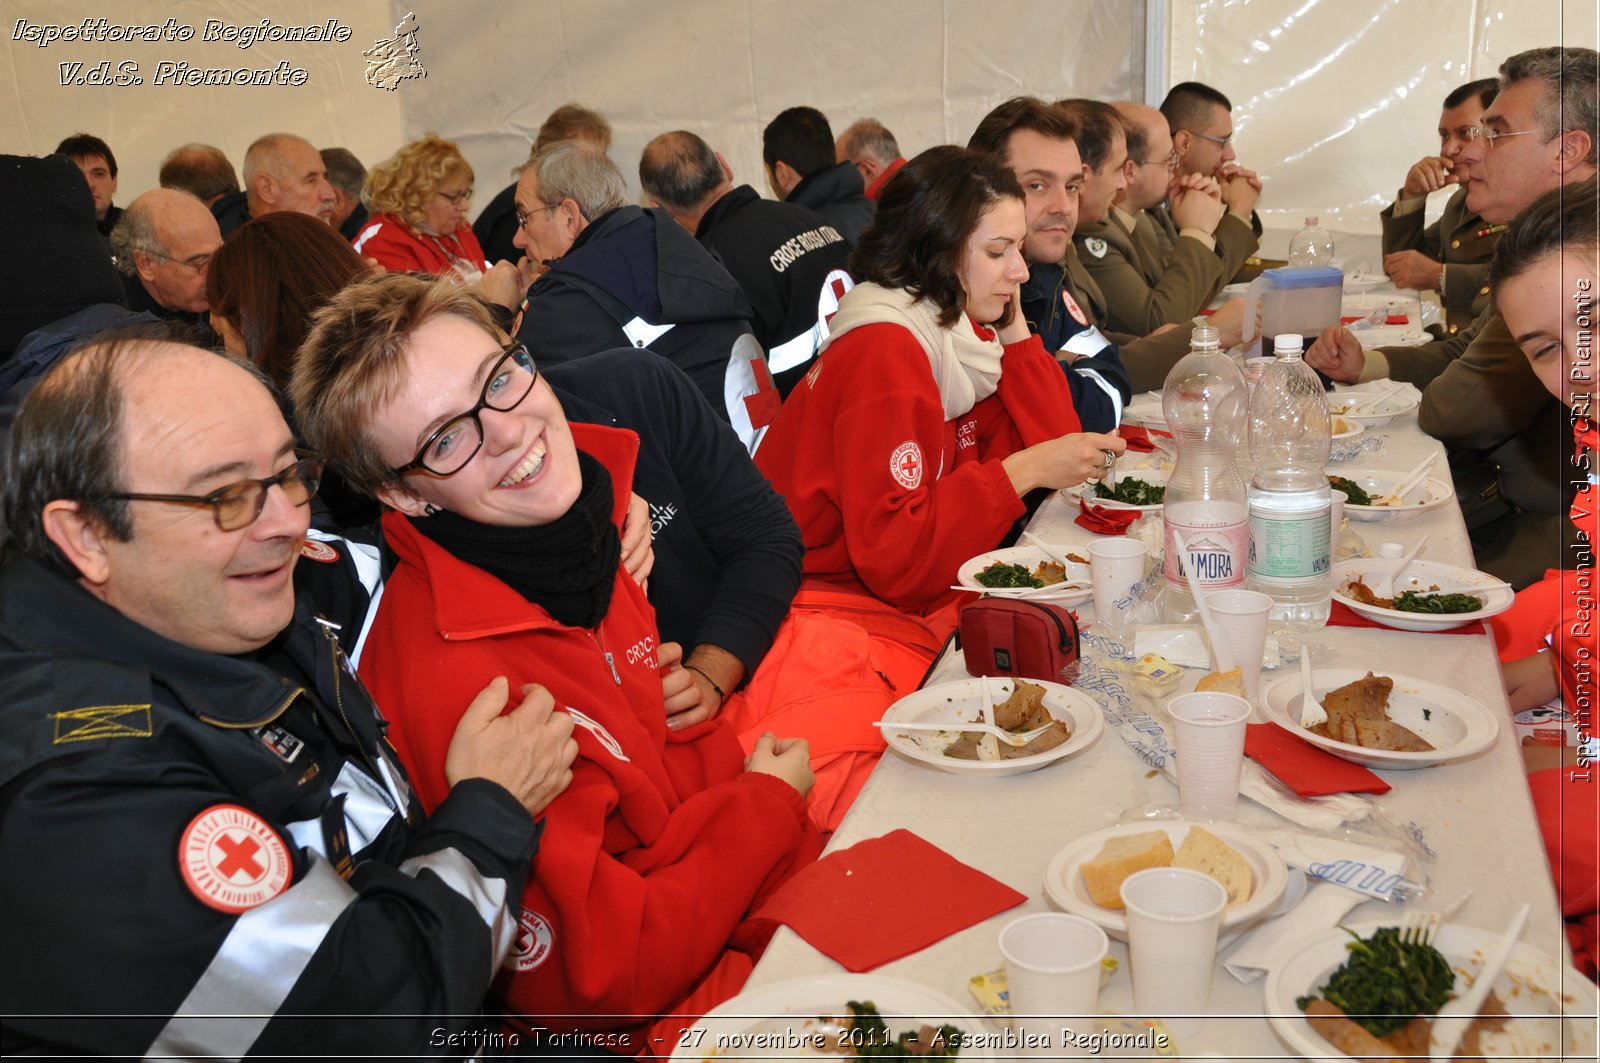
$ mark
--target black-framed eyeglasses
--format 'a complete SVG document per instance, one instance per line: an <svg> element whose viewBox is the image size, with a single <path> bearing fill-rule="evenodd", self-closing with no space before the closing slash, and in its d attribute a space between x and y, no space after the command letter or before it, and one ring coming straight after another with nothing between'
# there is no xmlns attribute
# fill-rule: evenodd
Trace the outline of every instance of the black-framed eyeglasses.
<svg viewBox="0 0 1600 1063"><path fill-rule="evenodd" d="M186 259L178 259L160 252L150 251L146 253L153 256L190 269L197 275L202 274L206 271L213 257L213 253L202 253L191 256Z"/></svg>
<svg viewBox="0 0 1600 1063"><path fill-rule="evenodd" d="M526 347L518 342L507 349L488 374L478 403L470 410L452 417L428 436L410 463L392 470L397 477L417 470L436 477L447 477L459 471L477 454L483 443L482 410L486 408L502 412L513 410L528 396L538 378L538 371Z"/></svg>
<svg viewBox="0 0 1600 1063"><path fill-rule="evenodd" d="M462 192L453 194L438 190L437 194L449 202L454 206L459 207L466 205L473 197L475 193L475 189L470 188Z"/></svg>
<svg viewBox="0 0 1600 1063"><path fill-rule="evenodd" d="M1543 134L1543 129L1498 132L1481 127L1473 127L1467 131L1466 137L1469 141L1481 139L1485 141L1487 148L1492 149L1499 140L1520 135Z"/></svg>
<svg viewBox="0 0 1600 1063"><path fill-rule="evenodd" d="M1193 135L1218 145L1225 148L1231 141L1233 133L1219 137L1196 131L1191 131Z"/></svg>
<svg viewBox="0 0 1600 1063"><path fill-rule="evenodd" d="M525 228L533 215L540 213L548 213L560 207L560 203L543 206L530 213L524 213L520 209L515 211L515 216L519 227Z"/></svg>
<svg viewBox="0 0 1600 1063"><path fill-rule="evenodd" d="M159 502L173 504L211 507L216 525L221 531L229 532L245 528L256 521L264 509L268 491L275 486L281 487L289 501L296 506L306 505L318 490L325 463L321 457L305 456L272 477L243 480L228 484L202 496L169 494L135 493L119 493L108 495L110 499Z"/></svg>

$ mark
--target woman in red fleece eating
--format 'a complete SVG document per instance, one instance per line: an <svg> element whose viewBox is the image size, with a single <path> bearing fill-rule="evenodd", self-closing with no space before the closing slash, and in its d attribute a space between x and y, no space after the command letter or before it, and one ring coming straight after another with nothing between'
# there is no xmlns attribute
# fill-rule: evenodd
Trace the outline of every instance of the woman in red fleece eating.
<svg viewBox="0 0 1600 1063"><path fill-rule="evenodd" d="M859 618L884 653L882 671L909 693L954 621L952 585L964 560L1001 544L1035 489L1079 485L1125 450L1119 437L1081 432L1065 376L1020 315L1018 286L1029 275L1021 252L1026 230L1022 188L1008 167L985 154L947 146L929 149L906 164L884 188L873 225L863 234L850 263L859 283L842 300L820 361L787 398L755 457L793 512L806 545L803 586L796 607L814 606Z"/></svg>
<svg viewBox="0 0 1600 1063"><path fill-rule="evenodd" d="M541 848L524 895L516 946L497 987L509 1012L553 1029L621 1029L668 1011L698 1012L736 988L750 968L748 958L727 950L761 943L743 923L753 905L820 850L803 801L812 781L805 742L765 736L747 759L728 724L718 719L675 731L666 728L665 699L689 682L676 644L661 644L645 593L620 565L619 531L629 492L638 438L628 431L571 423L526 352L497 329L484 307L454 285L390 274L345 289L324 308L299 357L292 388L307 440L341 469L349 484L388 505L381 527L395 563L361 654L359 672L391 716L393 741L429 807L445 796L447 738L457 722L440 707L470 701L455 695L504 675L513 687L542 682L574 718L579 748L572 786L548 810Z"/></svg>

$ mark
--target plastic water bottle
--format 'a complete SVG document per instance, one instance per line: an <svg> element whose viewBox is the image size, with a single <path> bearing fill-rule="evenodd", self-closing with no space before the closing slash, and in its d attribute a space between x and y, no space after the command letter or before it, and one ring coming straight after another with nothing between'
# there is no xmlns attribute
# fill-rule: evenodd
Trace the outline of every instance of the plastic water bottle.
<svg viewBox="0 0 1600 1063"><path fill-rule="evenodd" d="M1325 393L1315 373L1301 358L1302 336L1281 332L1275 337L1275 362L1265 367L1249 404L1249 445L1254 472L1249 492L1249 555L1246 571L1246 587L1267 594L1274 602L1268 617L1269 630L1278 635L1294 635L1324 627L1331 609L1331 489L1326 473L1330 443L1330 423Z"/></svg>
<svg viewBox="0 0 1600 1063"><path fill-rule="evenodd" d="M1163 509L1165 524L1165 618L1172 623L1190 623L1199 615L1185 575L1193 558L1197 581L1208 590L1240 587L1244 583L1248 538L1246 485L1236 466L1236 453L1244 431L1248 400L1247 381L1236 363L1221 351L1217 329L1201 325L1192 332L1191 351L1171 369L1164 384L1163 411L1176 445L1176 464L1166 487ZM1175 533L1181 533L1187 548L1186 556L1176 545Z"/></svg>
<svg viewBox="0 0 1600 1063"><path fill-rule="evenodd" d="M1289 242L1287 262L1290 267L1332 266L1334 262L1334 243L1330 234L1319 227L1318 217L1306 217L1304 226Z"/></svg>

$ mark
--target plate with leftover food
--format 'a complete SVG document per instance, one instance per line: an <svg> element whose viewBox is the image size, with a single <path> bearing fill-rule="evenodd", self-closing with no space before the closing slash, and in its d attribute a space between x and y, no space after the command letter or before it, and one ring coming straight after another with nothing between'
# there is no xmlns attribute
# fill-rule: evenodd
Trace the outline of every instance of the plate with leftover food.
<svg viewBox="0 0 1600 1063"><path fill-rule="evenodd" d="M1375 403L1370 403L1351 412L1360 403L1394 387L1394 382L1386 379L1349 388L1338 387L1327 395L1329 414L1360 422L1370 429L1385 426L1404 414L1415 411L1420 405L1421 392L1413 387L1408 387Z"/></svg>
<svg viewBox="0 0 1600 1063"><path fill-rule="evenodd" d="M1412 561L1394 582L1394 595L1379 598L1368 584L1368 577L1392 568L1395 559L1359 559L1335 565L1333 576L1334 598L1363 617L1392 628L1410 631L1433 632L1487 619L1510 608L1515 598L1512 588L1493 576L1476 570L1419 560Z"/></svg>
<svg viewBox="0 0 1600 1063"><path fill-rule="evenodd" d="M1431 1018L1448 997L1464 993L1500 934L1452 923L1442 926L1430 947L1400 941L1395 920L1338 927L1316 934L1266 973L1263 1008L1278 1035L1295 1053L1310 1060L1345 1061L1351 1058L1427 1057ZM1519 943L1495 984L1483 1018L1474 1023L1457 1052L1460 1057L1495 1059L1595 1059L1597 1048L1595 1016L1600 990L1579 972L1529 944Z"/></svg>
<svg viewBox="0 0 1600 1063"><path fill-rule="evenodd" d="M1117 468L1115 483L1087 483L1076 490L1076 494L1091 503L1108 507L1149 512L1158 510L1162 507L1166 485L1172 469L1136 468Z"/></svg>
<svg viewBox="0 0 1600 1063"><path fill-rule="evenodd" d="M1330 669L1313 671L1313 682L1329 721L1310 729L1300 726L1303 692L1301 677L1292 674L1265 687L1261 695L1267 717L1299 737L1337 756L1372 768L1395 769L1423 768L1471 757L1492 746L1500 729L1495 715L1481 703L1455 690L1414 677L1391 673L1382 674L1356 669Z"/></svg>
<svg viewBox="0 0 1600 1063"><path fill-rule="evenodd" d="M1336 415L1330 415L1330 439L1334 441L1348 439L1360 435L1366 431L1366 426L1358 421L1349 419Z"/></svg>
<svg viewBox="0 0 1600 1063"><path fill-rule="evenodd" d="M1404 471L1396 471L1352 468L1343 470L1341 475L1329 475L1330 486L1347 494L1345 512L1351 519L1364 522L1404 519L1441 506L1455 498L1453 484L1447 480L1430 476L1408 491L1403 500L1395 496L1394 491L1405 475Z"/></svg>
<svg viewBox="0 0 1600 1063"><path fill-rule="evenodd" d="M1052 728L1023 746L1013 746L977 731L962 731L962 724L982 722L982 683L980 679L957 680L919 689L891 706L882 719L887 726L896 721L950 725L948 730L896 732L891 725L881 729L890 748L915 761L952 774L991 777L1014 775L1038 770L1087 748L1099 738L1104 726L1099 707L1090 697L1065 685L1036 680L991 676L988 681L996 726L1019 735L1048 724Z"/></svg>
<svg viewBox="0 0 1600 1063"><path fill-rule="evenodd" d="M1021 592L1028 598L1049 601L1070 607L1092 599L1091 570L1086 550L1052 545L1069 562L1064 567L1035 546L1020 546L989 551L968 560L958 570L957 581L960 585L979 592L1003 595Z"/></svg>
<svg viewBox="0 0 1600 1063"><path fill-rule="evenodd" d="M815 1058L839 1060L855 1057L980 1060L997 1058L998 1034L987 1022L942 994L915 983L881 975L841 973L790 979L747 991L713 1009L681 1035L671 1059L696 1061L765 1058Z"/></svg>
<svg viewBox="0 0 1600 1063"><path fill-rule="evenodd" d="M1058 852L1047 867L1044 882L1045 895L1064 911L1091 920L1120 941L1127 938L1127 923L1119 892L1122 881L1134 872L1152 867L1173 866L1192 868L1217 879L1230 893L1221 924L1223 932L1243 926L1274 913L1285 891L1288 875L1284 862L1270 845L1252 837L1245 828L1226 823L1197 824L1184 821L1153 821L1118 825L1081 837Z"/></svg>

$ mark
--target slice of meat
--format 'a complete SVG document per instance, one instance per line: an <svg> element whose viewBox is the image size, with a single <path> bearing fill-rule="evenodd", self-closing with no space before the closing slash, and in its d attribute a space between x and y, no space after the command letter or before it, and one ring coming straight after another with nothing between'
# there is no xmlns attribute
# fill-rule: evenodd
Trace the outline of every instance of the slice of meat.
<svg viewBox="0 0 1600 1063"><path fill-rule="evenodd" d="M1364 678L1329 692L1324 698L1323 705L1330 718L1337 716L1350 716L1357 719L1384 720L1389 697L1393 689L1393 680L1388 677L1377 677L1370 671Z"/></svg>
<svg viewBox="0 0 1600 1063"><path fill-rule="evenodd" d="M1398 1056L1384 1040L1377 1038L1348 1018L1338 1006L1322 998L1318 998L1309 1002L1305 1010L1308 1022L1315 1031L1337 1050L1364 1063L1401 1063L1402 1057ZM1427 1042L1424 1034L1423 1050L1425 1055Z"/></svg>
<svg viewBox="0 0 1600 1063"><path fill-rule="evenodd" d="M1052 718L1042 704L1047 689L1036 684L1018 680L1012 694L1003 702L994 707L994 724L1004 730L1016 732L1027 731L1051 722Z"/></svg>
<svg viewBox="0 0 1600 1063"><path fill-rule="evenodd" d="M1054 721L1048 729L1023 746L1012 746L1005 743L1000 744L1002 759L1014 759L1034 756L1054 748L1071 739L1072 732L1061 721Z"/></svg>
<svg viewBox="0 0 1600 1063"><path fill-rule="evenodd" d="M1353 724L1356 736L1356 744L1366 748L1398 752L1425 752L1435 749L1432 745L1402 725L1386 720L1355 720Z"/></svg>

